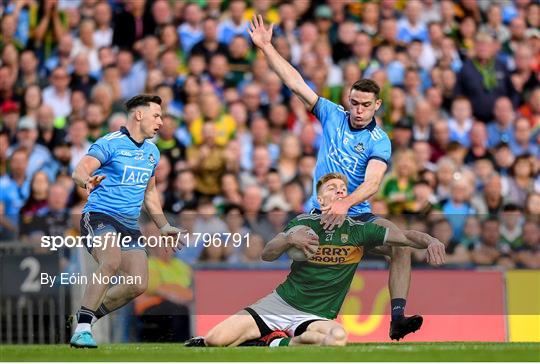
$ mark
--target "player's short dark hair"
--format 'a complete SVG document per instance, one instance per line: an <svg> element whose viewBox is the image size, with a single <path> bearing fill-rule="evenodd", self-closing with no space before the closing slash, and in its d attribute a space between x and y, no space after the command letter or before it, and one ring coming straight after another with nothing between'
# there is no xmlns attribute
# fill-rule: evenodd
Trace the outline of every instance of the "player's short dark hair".
<svg viewBox="0 0 540 364"><path fill-rule="evenodd" d="M321 188L324 184L330 180L335 179L339 179L343 181L346 185L348 183L347 178L344 174L336 172L332 172L324 175L318 180L316 187L317 194L319 194Z"/></svg>
<svg viewBox="0 0 540 364"><path fill-rule="evenodd" d="M141 106L149 106L151 102L152 103L157 103L155 104L161 105L162 101L160 97L156 95L138 95L128 100L125 104L126 110L129 112L135 108Z"/></svg>
<svg viewBox="0 0 540 364"><path fill-rule="evenodd" d="M370 79L361 79L357 81L352 85L351 90L355 90L368 93L373 93L378 100L380 92L380 88L377 84L377 83Z"/></svg>

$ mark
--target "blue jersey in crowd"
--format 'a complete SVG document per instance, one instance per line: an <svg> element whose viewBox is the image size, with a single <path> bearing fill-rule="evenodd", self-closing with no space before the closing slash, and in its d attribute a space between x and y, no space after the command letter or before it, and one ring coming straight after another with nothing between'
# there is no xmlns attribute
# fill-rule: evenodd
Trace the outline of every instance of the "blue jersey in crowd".
<svg viewBox="0 0 540 364"><path fill-rule="evenodd" d="M127 129L123 127L120 131L110 133L99 139L90 148L87 154L101 161L101 167L95 171L94 175L103 175L107 177L92 191L82 212L98 212L110 215L130 229L138 229L137 221L139 216L147 185L150 179L154 174L160 156L158 148L151 142L146 140L142 143L138 143L130 137Z"/></svg>
<svg viewBox="0 0 540 364"><path fill-rule="evenodd" d="M372 159L378 159L388 164L391 156L391 143L386 133L373 120L363 129L352 129L349 122L349 113L342 107L320 96L313 110L313 114L321 121L323 129L323 141L318 153L313 184L313 192L310 203L311 208L320 208L317 201L316 184L319 179L327 173L338 172L344 174L348 180L348 192L351 193L363 183L368 162ZM370 202L365 201L350 208L348 213L352 216L358 215L362 213L371 212Z"/></svg>

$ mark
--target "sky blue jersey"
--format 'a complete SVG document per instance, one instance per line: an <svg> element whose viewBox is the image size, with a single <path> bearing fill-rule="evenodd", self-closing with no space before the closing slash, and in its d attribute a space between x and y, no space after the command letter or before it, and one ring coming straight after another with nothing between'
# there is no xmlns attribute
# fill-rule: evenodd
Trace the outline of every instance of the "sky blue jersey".
<svg viewBox="0 0 540 364"><path fill-rule="evenodd" d="M389 164L391 153L391 143L387 135L376 123L374 119L365 127L361 129L351 128L349 121L349 112L345 111L343 107L319 96L312 112L321 122L323 129L323 140L318 153L313 182L313 192L310 201L310 207L319 209L320 207L317 201L316 183L326 173L337 172L344 174L348 180L348 194L352 193L359 185L363 183L368 162L373 158ZM350 208L348 214L352 216L372 211L369 202L365 201Z"/></svg>
<svg viewBox="0 0 540 364"><path fill-rule="evenodd" d="M110 133L99 139L91 146L87 154L99 160L102 164L93 175L105 175L106 177L98 186L93 189L82 212L98 212L108 214L129 228L138 229L137 222L144 199L146 188L150 178L154 176L155 170L159 162L160 154L157 146L148 140L138 143L130 137L126 128L122 127L121 131Z"/></svg>

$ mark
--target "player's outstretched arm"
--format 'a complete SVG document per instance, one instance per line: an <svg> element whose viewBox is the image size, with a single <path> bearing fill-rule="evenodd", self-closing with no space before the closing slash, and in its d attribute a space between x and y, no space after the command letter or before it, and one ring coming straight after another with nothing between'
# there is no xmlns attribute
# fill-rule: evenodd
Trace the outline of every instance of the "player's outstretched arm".
<svg viewBox="0 0 540 364"><path fill-rule="evenodd" d="M273 261L277 259L288 249L293 246L301 250L303 250L306 255L309 255L308 252L316 253L319 243L318 237L308 233L309 229L306 225L306 228L296 230L292 233L280 233L269 242L264 248L262 255L262 260L267 261Z"/></svg>
<svg viewBox="0 0 540 364"><path fill-rule="evenodd" d="M274 47L271 42L273 31L273 23L267 30L264 24L263 19L261 15L255 15L250 23L250 28L248 31L254 44L261 50L267 59L272 69L277 73L280 78L302 101L309 110L312 110L316 103L318 98L317 94L307 85L297 70L280 55Z"/></svg>
<svg viewBox="0 0 540 364"><path fill-rule="evenodd" d="M427 263L434 265L440 265L445 263L445 256L446 258L445 248L444 244L439 241L439 240L432 238L431 239L419 242L414 242L407 238L404 233L400 230L395 228L388 228L388 232L387 237L385 244L393 246L407 246L415 248L423 249L427 249Z"/></svg>
<svg viewBox="0 0 540 364"><path fill-rule="evenodd" d="M99 175L93 176L93 173L101 166L101 162L97 159L89 155L85 155L80 161L75 168L72 174L72 177L75 183L80 187L85 188L88 194L104 179L107 177L103 175Z"/></svg>
<svg viewBox="0 0 540 364"><path fill-rule="evenodd" d="M145 193L144 201L144 205L148 213L154 222L159 228L162 235L174 235L181 234L183 231L180 229L170 225L165 216L162 208L159 194L157 190L154 176L150 178ZM172 246L173 250L178 250L182 248L182 246Z"/></svg>

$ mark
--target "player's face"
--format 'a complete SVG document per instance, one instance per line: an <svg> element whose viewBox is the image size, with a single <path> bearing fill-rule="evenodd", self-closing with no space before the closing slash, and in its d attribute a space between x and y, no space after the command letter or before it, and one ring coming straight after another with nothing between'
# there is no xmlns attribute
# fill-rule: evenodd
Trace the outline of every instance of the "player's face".
<svg viewBox="0 0 540 364"><path fill-rule="evenodd" d="M337 200L344 198L347 194L347 187L344 181L338 178L327 181L320 190L319 194L317 198L321 208L327 207Z"/></svg>
<svg viewBox="0 0 540 364"><path fill-rule="evenodd" d="M356 128L360 128L364 127L370 123L375 113L379 108L381 104L381 100L376 98L375 94L356 90L352 90L349 95L350 113L350 119L352 126Z"/></svg>
<svg viewBox="0 0 540 364"><path fill-rule="evenodd" d="M160 128L163 124L162 117L161 106L155 103L150 103L150 105L146 108L141 109L142 112L141 129L146 139L147 138L152 138L156 135Z"/></svg>

